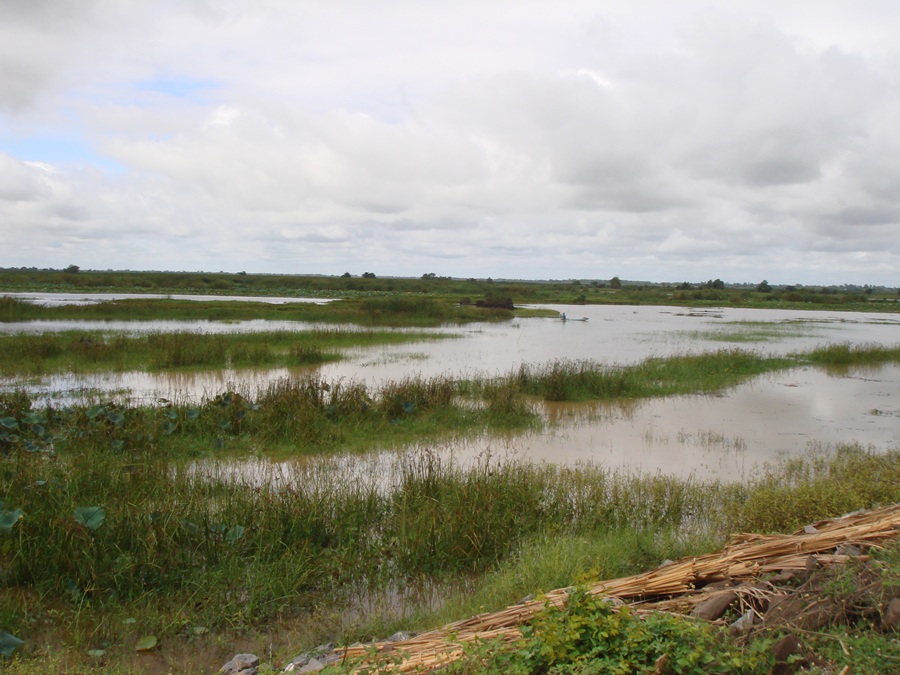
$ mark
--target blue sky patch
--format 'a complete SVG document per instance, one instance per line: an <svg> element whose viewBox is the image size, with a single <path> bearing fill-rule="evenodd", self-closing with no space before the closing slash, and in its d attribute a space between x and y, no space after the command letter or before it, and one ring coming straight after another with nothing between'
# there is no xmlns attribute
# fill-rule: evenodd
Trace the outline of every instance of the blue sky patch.
<svg viewBox="0 0 900 675"><path fill-rule="evenodd" d="M96 153L89 143L78 137L55 134L37 134L29 136L16 136L0 132L0 151L5 153L21 161L40 162L56 165L88 165L96 167L107 173L119 173L125 170L125 166L110 158Z"/></svg>

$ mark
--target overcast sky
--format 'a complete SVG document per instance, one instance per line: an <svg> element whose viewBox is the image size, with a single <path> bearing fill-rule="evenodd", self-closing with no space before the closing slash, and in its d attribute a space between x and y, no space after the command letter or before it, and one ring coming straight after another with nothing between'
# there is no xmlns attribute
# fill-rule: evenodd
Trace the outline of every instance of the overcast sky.
<svg viewBox="0 0 900 675"><path fill-rule="evenodd" d="M463 277L704 281L900 285L900 3L895 0L538 0L252 0L0 0L0 266L109 268L420 276L424 272Z"/></svg>

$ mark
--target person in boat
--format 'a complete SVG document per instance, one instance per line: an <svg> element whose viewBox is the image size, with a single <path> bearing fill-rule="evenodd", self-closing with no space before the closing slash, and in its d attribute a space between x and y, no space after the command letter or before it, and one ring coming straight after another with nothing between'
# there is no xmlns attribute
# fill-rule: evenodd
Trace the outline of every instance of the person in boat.
<svg viewBox="0 0 900 675"><path fill-rule="evenodd" d="M561 312L561 317L562 321L566 321L567 319L566 313L564 311L562 314Z"/></svg>

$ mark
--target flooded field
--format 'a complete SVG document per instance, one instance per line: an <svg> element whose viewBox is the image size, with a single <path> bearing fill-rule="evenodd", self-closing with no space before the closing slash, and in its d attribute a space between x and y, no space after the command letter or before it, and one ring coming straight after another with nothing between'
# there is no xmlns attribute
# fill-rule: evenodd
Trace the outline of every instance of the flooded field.
<svg viewBox="0 0 900 675"><path fill-rule="evenodd" d="M880 448L896 446L900 433L900 367L893 365L876 369L831 371L809 367L760 377L719 394L599 404L536 404L549 423L543 432L445 443L438 450L464 460L487 456L569 464L587 463L669 474L737 478L761 463L816 447L855 442ZM309 369L328 380L361 381L372 387L413 374L469 378L502 375L522 365L584 359L609 364L632 364L651 357L739 348L766 354L787 354L835 343L894 345L900 343L900 317L882 314L730 309L692 310L667 307L561 306L552 308L584 321L532 318L497 324L485 323L439 328L459 338L418 344L351 350L343 361ZM20 387L63 398L100 392L144 402L162 398L179 401L200 400L228 389L251 392L276 379L302 373L304 369L275 369L48 376L24 381L3 381L4 388ZM62 330L239 332L261 330L309 330L314 325L289 322L43 322L0 324L3 332L36 332Z"/></svg>

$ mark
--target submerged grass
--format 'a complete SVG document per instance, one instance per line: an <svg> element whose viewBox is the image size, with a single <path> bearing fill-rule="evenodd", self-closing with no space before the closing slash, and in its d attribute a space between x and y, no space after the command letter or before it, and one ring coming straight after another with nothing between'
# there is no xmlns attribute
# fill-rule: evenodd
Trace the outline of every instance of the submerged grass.
<svg viewBox="0 0 900 675"><path fill-rule="evenodd" d="M797 321L781 322L747 321L726 322L716 330L690 331L681 334L685 337L693 340L697 339L731 343L747 343L766 342L773 339L780 340L792 337L797 338L815 335L816 324L812 322Z"/></svg>

